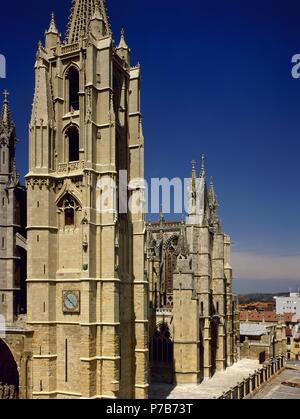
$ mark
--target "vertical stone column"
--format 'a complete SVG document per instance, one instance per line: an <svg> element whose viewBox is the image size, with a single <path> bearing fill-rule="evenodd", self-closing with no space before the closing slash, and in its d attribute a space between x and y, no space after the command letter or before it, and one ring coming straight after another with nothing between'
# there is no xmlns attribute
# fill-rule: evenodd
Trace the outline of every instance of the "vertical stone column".
<svg viewBox="0 0 300 419"><path fill-rule="evenodd" d="M198 247L199 249L198 262L199 275L196 286L199 301L200 315L202 318L201 325L201 329L203 344L203 352L202 356L203 360L203 367L202 375L207 378L211 378L212 372L211 347L211 234L207 226L200 227Z"/></svg>
<svg viewBox="0 0 300 419"><path fill-rule="evenodd" d="M149 285L145 269L145 211L144 204L145 200L144 185L140 182L144 180L144 141L142 125L140 92L141 82L140 66L130 69L130 93L128 96L130 112L129 113L129 174L131 194L131 201L135 206L135 213L131 214L132 228L132 269L133 287L134 309L133 314L135 323L134 328L134 335L136 344L135 351L135 398L143 399L148 397L149 383L148 371L149 367Z"/></svg>
<svg viewBox="0 0 300 419"><path fill-rule="evenodd" d="M215 233L214 238L212 260L212 272L213 294L213 300L215 312L218 317L218 342L217 346L216 367L219 371L223 370L226 366L226 359L225 355L226 347L226 333L225 329L226 325L225 307L226 303L225 298L225 288L224 265L224 235L221 233Z"/></svg>
<svg viewBox="0 0 300 419"><path fill-rule="evenodd" d="M174 333L174 351L175 383L179 384L188 383L199 383L201 378L199 362L200 361L199 334L199 306L194 287L194 278L192 272L189 272L188 265L182 266L179 262L179 268L183 267L183 271L179 271L174 274L174 304L173 311Z"/></svg>
<svg viewBox="0 0 300 419"><path fill-rule="evenodd" d="M229 236L225 235L224 238L224 268L226 285L225 289L226 293L226 308L225 312L226 330L226 359L227 367L232 365L234 362L234 343L235 345L234 336L234 332L233 328L234 322L233 315L233 306L232 283L232 270L230 256L230 251L231 241Z"/></svg>

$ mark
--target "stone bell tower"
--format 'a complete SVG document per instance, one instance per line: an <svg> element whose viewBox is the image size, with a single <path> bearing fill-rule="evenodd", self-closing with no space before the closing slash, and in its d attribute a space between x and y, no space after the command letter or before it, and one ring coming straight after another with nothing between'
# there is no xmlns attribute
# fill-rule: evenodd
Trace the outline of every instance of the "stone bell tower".
<svg viewBox="0 0 300 419"><path fill-rule="evenodd" d="M28 325L34 329L33 348L33 398L146 398L148 393L148 288L144 267L144 209L132 213L121 210L117 194L120 188L120 171L132 185L127 196L137 202L143 202L143 190L132 179L144 177L144 142L142 128L140 102L140 67L130 67L130 53L122 30L120 45L114 46L104 0L73 0L66 37L62 43L53 14L45 38L45 46L39 43L35 66L35 90L30 130L29 172L26 176L28 191ZM116 184L107 195L107 185Z"/></svg>

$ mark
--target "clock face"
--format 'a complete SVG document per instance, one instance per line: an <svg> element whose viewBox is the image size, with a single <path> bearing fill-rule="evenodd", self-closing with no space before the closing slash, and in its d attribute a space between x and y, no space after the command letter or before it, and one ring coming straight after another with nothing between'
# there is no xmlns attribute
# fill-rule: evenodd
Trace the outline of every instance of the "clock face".
<svg viewBox="0 0 300 419"><path fill-rule="evenodd" d="M79 302L80 296L79 291L64 291L63 294L63 304L64 312L74 313L78 313L80 308L80 300Z"/></svg>

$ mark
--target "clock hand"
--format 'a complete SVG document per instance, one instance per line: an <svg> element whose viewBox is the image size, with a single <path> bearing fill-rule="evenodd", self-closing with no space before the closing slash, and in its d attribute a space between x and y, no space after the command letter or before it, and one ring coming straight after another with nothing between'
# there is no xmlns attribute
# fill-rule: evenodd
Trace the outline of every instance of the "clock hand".
<svg viewBox="0 0 300 419"><path fill-rule="evenodd" d="M75 308L76 306L68 296L67 299L70 304L71 304L72 308Z"/></svg>

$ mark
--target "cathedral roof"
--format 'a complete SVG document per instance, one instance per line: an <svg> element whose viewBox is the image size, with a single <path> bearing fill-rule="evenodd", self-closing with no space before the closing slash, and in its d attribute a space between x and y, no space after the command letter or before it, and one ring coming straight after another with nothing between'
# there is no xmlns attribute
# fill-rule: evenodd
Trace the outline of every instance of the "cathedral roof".
<svg viewBox="0 0 300 419"><path fill-rule="evenodd" d="M92 18L102 18L105 24L107 34L111 34L111 32L108 17L106 11L106 0L72 0L72 4L65 41L65 44L72 44L78 42L79 38L82 36L86 37L88 33L89 29L89 25Z"/></svg>

